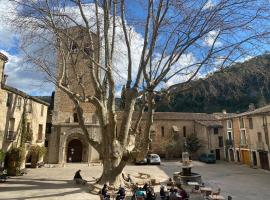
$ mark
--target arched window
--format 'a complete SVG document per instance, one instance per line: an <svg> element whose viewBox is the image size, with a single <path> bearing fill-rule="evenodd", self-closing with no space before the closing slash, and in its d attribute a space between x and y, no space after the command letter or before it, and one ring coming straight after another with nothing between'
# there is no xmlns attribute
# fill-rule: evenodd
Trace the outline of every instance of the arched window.
<svg viewBox="0 0 270 200"><path fill-rule="evenodd" d="M73 121L77 123L78 121L78 117L77 113L74 113L73 116Z"/></svg>

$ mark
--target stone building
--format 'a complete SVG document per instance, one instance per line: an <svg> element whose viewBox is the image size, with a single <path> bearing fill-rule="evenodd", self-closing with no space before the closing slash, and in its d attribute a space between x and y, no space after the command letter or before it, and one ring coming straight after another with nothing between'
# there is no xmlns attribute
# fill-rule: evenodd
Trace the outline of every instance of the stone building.
<svg viewBox="0 0 270 200"><path fill-rule="evenodd" d="M38 145L43 146L45 139L45 130L47 115L47 110L49 104L35 97L29 95L15 88L9 86L5 84L7 76L4 75L4 71L5 63L8 62L8 58L4 54L0 53L0 80L1 84L0 89L0 148L5 152L9 150L14 147L18 147L21 145L22 137L22 126L26 126L26 132L24 136L25 143L28 150L31 145Z"/></svg>
<svg viewBox="0 0 270 200"><path fill-rule="evenodd" d="M182 152L185 139L188 135L195 134L203 141L204 147L197 153L208 152L212 152L216 153L218 158L222 158L224 153L221 144L222 137L220 129L222 128L221 122L214 114L196 113L155 113L154 118L154 123L151 129L152 142L150 146L152 152L160 154L162 156L166 156L166 147L172 140L179 141L179 154ZM52 130L45 135L48 142L49 153L47 158L49 163L54 163L63 164L67 162L90 162L99 159L99 155L92 146L88 144L79 126L77 115L75 111L74 106L70 99L63 92L56 88L52 103L53 101L52 120ZM77 27L73 27L66 30L66 34L73 39L70 43L71 48L70 52L78 56L77 62L72 66L67 64L65 79L68 87L80 93L81 89L76 79L80 77L83 82L87 85L86 95L91 95L94 91L92 87L91 80L87 72L89 69L85 66L92 63L86 63L85 55L87 48L87 38L84 37L83 29ZM100 129L97 118L95 114L95 109L90 103L83 105L85 123L90 134L96 140L100 140ZM57 63L57 71L59 75L62 74L61 67L61 60L58 56ZM100 50L94 42L95 50L91 53L98 54ZM119 124L121 120L121 113L118 113L117 119ZM75 74L72 70L75 65L77 71ZM143 129L143 120L140 128ZM93 34L94 39L97 37ZM79 49L76 48L80 45ZM82 54L82 48L84 51Z"/></svg>
<svg viewBox="0 0 270 200"><path fill-rule="evenodd" d="M252 167L256 167L264 169L269 170L270 161L270 156L269 152L270 148L269 132L270 112L270 105L263 107L232 116L225 119L224 122L228 125L224 127L225 132L224 135L227 135L227 144L228 148L224 150L227 151L227 160L232 162L236 162L248 165Z"/></svg>

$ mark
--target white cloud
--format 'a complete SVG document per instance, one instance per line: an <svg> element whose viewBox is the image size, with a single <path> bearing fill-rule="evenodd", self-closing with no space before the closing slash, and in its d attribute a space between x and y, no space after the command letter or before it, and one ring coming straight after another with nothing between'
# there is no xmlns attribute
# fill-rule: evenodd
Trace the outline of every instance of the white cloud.
<svg viewBox="0 0 270 200"><path fill-rule="evenodd" d="M14 9L14 5L8 0L1 0L0 3L0 48L3 48L8 49L15 46L16 44L16 40L15 42L16 35L14 31L12 29L6 21L12 18L12 12Z"/></svg>
<svg viewBox="0 0 270 200"><path fill-rule="evenodd" d="M222 42L218 41L218 39L216 41L217 36L218 37L219 31L215 30L211 31L205 36L205 37L203 41L203 44L210 47L214 45L215 47L222 46Z"/></svg>
<svg viewBox="0 0 270 200"><path fill-rule="evenodd" d="M12 55L6 51L4 50L0 50L1 53L5 54L8 58L9 59L5 67L5 72L8 76L7 81L7 85L9 85L25 92L31 95L51 95L51 93L53 89L53 85L48 83L44 82L45 79L42 73L34 71L32 70L34 69L27 68L23 65L21 56Z"/></svg>
<svg viewBox="0 0 270 200"><path fill-rule="evenodd" d="M212 0L208 0L205 4L203 8L203 10L212 9L215 5L213 1Z"/></svg>

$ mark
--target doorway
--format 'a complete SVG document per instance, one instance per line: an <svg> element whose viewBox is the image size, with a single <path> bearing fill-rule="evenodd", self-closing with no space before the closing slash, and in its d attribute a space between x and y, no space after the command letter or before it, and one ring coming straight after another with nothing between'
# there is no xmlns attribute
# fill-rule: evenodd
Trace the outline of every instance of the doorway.
<svg viewBox="0 0 270 200"><path fill-rule="evenodd" d="M67 162L82 162L82 143L81 141L77 139L75 139L71 140L68 144L67 157Z"/></svg>
<svg viewBox="0 0 270 200"><path fill-rule="evenodd" d="M220 149L216 149L216 160L220 160Z"/></svg>
<svg viewBox="0 0 270 200"><path fill-rule="evenodd" d="M257 161L256 152L254 150L252 153L253 162L253 166L257 166Z"/></svg>
<svg viewBox="0 0 270 200"><path fill-rule="evenodd" d="M269 170L269 163L268 156L268 152L260 151L259 154L260 161L261 167L262 169Z"/></svg>
<svg viewBox="0 0 270 200"><path fill-rule="evenodd" d="M229 150L230 154L230 161L233 162L234 162L234 153L232 149Z"/></svg>

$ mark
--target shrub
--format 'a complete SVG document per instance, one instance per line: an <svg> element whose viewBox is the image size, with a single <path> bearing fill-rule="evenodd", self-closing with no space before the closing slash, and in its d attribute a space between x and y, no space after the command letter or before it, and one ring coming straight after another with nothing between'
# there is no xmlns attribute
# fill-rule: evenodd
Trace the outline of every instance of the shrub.
<svg viewBox="0 0 270 200"><path fill-rule="evenodd" d="M7 171L8 175L13 176L19 176L21 173L21 166L25 159L26 152L24 148L22 147L17 147L19 148L14 148L7 152L6 157L7 155L7 160L6 158L7 164L6 162Z"/></svg>
<svg viewBox="0 0 270 200"><path fill-rule="evenodd" d="M31 166L32 168L36 168L39 160L45 155L47 150L46 149L44 146L34 145L32 146L31 146L30 150L30 154L32 159L31 160Z"/></svg>

